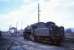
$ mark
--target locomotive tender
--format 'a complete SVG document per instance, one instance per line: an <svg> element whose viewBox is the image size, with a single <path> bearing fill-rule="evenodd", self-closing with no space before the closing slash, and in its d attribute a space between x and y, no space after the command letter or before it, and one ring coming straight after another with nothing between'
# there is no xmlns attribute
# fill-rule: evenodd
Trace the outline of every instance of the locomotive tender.
<svg viewBox="0 0 74 50"><path fill-rule="evenodd" d="M41 22L33 24L30 26L26 27L23 33L24 37L24 39L31 40L37 42L45 43L57 45L61 45L61 44L64 40L64 27L62 25L61 27L57 26L54 22L50 22L44 23L45 22Z"/></svg>

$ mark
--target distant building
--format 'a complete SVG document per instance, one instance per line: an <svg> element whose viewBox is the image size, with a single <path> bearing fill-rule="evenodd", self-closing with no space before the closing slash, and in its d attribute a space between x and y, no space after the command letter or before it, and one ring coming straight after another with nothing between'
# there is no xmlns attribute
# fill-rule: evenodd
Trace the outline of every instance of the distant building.
<svg viewBox="0 0 74 50"><path fill-rule="evenodd" d="M2 30L1 32L0 30L0 38L1 36Z"/></svg>
<svg viewBox="0 0 74 50"><path fill-rule="evenodd" d="M71 33L73 31L71 29L67 29L66 32L67 33Z"/></svg>
<svg viewBox="0 0 74 50"><path fill-rule="evenodd" d="M16 33L17 32L17 28L13 27L11 27L10 29L9 27L9 32L12 33Z"/></svg>
<svg viewBox="0 0 74 50"><path fill-rule="evenodd" d="M0 32L0 37L1 35L1 30Z"/></svg>
<svg viewBox="0 0 74 50"><path fill-rule="evenodd" d="M12 36L17 36L17 28L13 27L11 27L10 29L9 27L9 32L11 35Z"/></svg>
<svg viewBox="0 0 74 50"><path fill-rule="evenodd" d="M71 29L67 29L65 32L65 37L68 38L74 38L74 31L73 33Z"/></svg>

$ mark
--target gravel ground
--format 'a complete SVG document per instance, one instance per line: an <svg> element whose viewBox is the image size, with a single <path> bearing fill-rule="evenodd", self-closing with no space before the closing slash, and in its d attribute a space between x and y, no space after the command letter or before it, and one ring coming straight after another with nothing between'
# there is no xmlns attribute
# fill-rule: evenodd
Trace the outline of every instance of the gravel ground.
<svg viewBox="0 0 74 50"><path fill-rule="evenodd" d="M69 43L68 41L64 43L63 42L64 46L60 46L46 45L42 44L30 41L24 40L25 39L21 36L4 36L3 40L0 41L0 50L74 50L74 43Z"/></svg>

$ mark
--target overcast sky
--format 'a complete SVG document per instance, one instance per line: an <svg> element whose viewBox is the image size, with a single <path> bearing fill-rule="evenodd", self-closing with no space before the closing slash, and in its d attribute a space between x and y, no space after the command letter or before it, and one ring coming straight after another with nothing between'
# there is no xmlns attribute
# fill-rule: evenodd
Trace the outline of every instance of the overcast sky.
<svg viewBox="0 0 74 50"><path fill-rule="evenodd" d="M8 30L9 26L11 25L12 26L16 26L16 24L19 30L22 26L23 29L24 27L33 23L36 23L37 21L37 8L38 0L0 0L0 30ZM63 25L65 28L74 27L74 13L73 15L74 11L74 0L39 0L40 6L40 21L43 22L52 21L56 23L56 24L60 26Z"/></svg>

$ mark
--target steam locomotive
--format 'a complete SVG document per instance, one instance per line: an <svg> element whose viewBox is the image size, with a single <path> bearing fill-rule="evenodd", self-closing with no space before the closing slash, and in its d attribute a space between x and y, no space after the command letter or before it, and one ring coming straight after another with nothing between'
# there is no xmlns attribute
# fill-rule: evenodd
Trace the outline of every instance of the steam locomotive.
<svg viewBox="0 0 74 50"><path fill-rule="evenodd" d="M31 40L36 42L45 43L57 45L61 45L64 40L64 27L62 26L58 27L60 26L57 26L54 22L50 22L44 23L45 22L41 22L33 24L31 26L27 26L25 29L23 33L24 39Z"/></svg>

